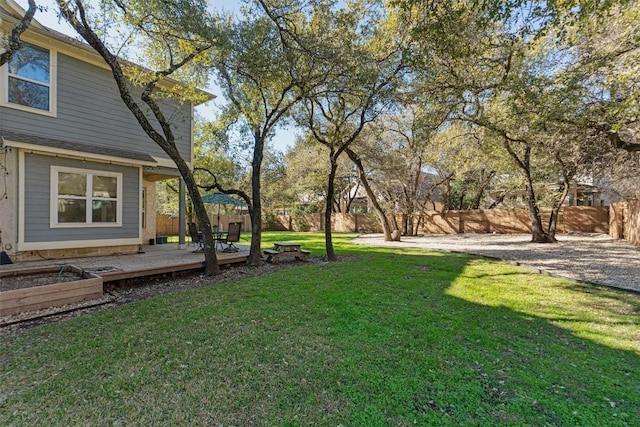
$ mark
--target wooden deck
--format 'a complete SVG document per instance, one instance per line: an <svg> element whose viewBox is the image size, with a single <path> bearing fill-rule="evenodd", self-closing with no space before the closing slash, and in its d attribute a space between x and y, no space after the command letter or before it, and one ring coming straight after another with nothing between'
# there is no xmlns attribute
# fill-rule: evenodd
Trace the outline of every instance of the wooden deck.
<svg viewBox="0 0 640 427"><path fill-rule="evenodd" d="M143 246L143 253L125 254L116 254L104 256L57 259L21 262L7 265L0 265L0 271L7 271L29 269L37 267L69 265L73 265L83 270L89 271L103 278L105 283L121 280L151 276L162 274L175 273L198 270L204 268L204 254L200 252L194 252L195 245L187 245L186 249L178 249L178 244L166 244L162 245ZM217 252L219 266L245 262L249 254L249 246L237 245L239 252L231 253Z"/></svg>
<svg viewBox="0 0 640 427"><path fill-rule="evenodd" d="M0 280L5 276L27 275L31 273L55 272L73 265L81 272L89 272L92 277L70 282L46 285L39 285L0 292L0 327L15 323L17 320L7 320L10 315L28 312L33 312L33 319L42 316L38 310L49 308L61 309L68 304L83 301L96 305L104 303L104 283L176 273L202 270L204 266L204 253L195 251L195 245L189 245L184 249L178 249L178 244L165 244L163 245L144 246L141 253L127 254L115 254L107 256L56 259L22 262L0 266ZM231 264L245 262L249 254L249 246L237 245L239 251L234 253L217 252L218 262L221 267Z"/></svg>

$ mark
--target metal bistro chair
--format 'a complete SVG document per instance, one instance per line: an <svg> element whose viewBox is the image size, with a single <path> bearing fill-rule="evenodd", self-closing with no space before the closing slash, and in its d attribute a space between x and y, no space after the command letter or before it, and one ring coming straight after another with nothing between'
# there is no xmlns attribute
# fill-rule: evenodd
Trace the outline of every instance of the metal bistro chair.
<svg viewBox="0 0 640 427"><path fill-rule="evenodd" d="M222 241L222 243L226 243L227 247L223 249L223 252L237 252L240 250L233 244L239 242L242 226L242 222L232 222L234 223L229 223L228 230L226 237Z"/></svg>
<svg viewBox="0 0 640 427"><path fill-rule="evenodd" d="M204 244L202 234L197 229L196 223L190 222L188 224L190 238L191 238L192 243L196 244L197 246L195 250L196 252L200 252L204 251Z"/></svg>

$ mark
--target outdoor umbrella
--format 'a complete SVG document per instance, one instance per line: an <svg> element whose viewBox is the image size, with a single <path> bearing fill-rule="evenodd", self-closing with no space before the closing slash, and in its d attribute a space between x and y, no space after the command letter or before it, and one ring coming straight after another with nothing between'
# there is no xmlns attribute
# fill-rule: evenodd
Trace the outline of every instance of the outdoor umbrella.
<svg viewBox="0 0 640 427"><path fill-rule="evenodd" d="M218 204L218 214L217 221L218 229L220 226L220 205L226 204L239 205L243 205L246 203L241 202L226 194L217 192L213 193L207 194L202 197L203 203Z"/></svg>

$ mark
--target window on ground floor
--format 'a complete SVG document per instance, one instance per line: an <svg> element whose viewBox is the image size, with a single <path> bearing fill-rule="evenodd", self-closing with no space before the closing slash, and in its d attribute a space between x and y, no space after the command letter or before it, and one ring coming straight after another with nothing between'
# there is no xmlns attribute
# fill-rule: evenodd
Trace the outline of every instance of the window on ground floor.
<svg viewBox="0 0 640 427"><path fill-rule="evenodd" d="M52 167L52 203L51 222L53 227L78 226L114 226L121 225L122 191L122 174L100 171L56 167Z"/></svg>

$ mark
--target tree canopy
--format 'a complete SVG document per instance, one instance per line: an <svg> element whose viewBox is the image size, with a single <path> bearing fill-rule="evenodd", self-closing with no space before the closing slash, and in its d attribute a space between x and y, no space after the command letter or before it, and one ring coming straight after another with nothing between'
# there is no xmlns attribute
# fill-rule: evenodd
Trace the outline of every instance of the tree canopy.
<svg viewBox="0 0 640 427"><path fill-rule="evenodd" d="M96 3L58 0L61 13L111 67L123 99L147 133L175 159L202 222L207 221L198 201L200 189L213 185L241 194L248 201L252 219L252 263L259 263L262 222L266 210L308 203L316 210L323 196L328 258L334 259L331 237L331 212L342 209L337 195L352 185L364 186L388 238L395 231L411 234L418 228L412 219L438 193L444 209L475 209L482 205L497 206L509 191L525 193L533 230L533 241L555 241L555 219L571 185L584 176L600 178L625 197L636 197L640 144L640 2L636 0L581 0L559 1L519 0L314 0L246 0L235 15L220 13L204 0L134 1L107 0ZM195 165L208 173L193 175L172 142L171 129L156 101L162 95L195 99L211 81L218 85L226 102L217 119L200 126ZM270 142L280 128L295 124L305 133L287 156L271 151ZM1 57L4 62L18 46L36 3L30 0L28 13L17 23ZM540 205L552 209L550 224L542 224ZM486 191L492 187L503 191L490 202ZM166 85L167 76L180 82L179 91ZM142 94L139 102L133 98L136 86ZM394 223L396 213L402 217L402 225ZM146 67L133 67L122 58Z"/></svg>

